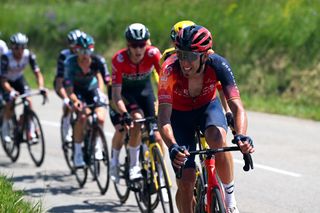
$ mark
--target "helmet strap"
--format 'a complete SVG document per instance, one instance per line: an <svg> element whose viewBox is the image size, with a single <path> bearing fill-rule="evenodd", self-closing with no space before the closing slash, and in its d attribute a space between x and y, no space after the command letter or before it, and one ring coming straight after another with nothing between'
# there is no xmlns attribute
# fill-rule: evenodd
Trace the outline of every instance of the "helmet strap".
<svg viewBox="0 0 320 213"><path fill-rule="evenodd" d="M200 65L197 71L195 72L198 74L201 72L204 66L204 63L202 61L204 55L203 53L200 57Z"/></svg>

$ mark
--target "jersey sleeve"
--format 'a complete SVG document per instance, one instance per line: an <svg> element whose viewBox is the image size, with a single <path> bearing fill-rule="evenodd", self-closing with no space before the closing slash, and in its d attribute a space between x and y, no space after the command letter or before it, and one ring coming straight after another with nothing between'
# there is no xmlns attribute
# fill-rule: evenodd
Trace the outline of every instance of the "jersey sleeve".
<svg viewBox="0 0 320 213"><path fill-rule="evenodd" d="M112 59L112 85L114 86L118 85L122 85L122 76L121 65L124 60L123 55L121 54L116 54Z"/></svg>
<svg viewBox="0 0 320 213"><path fill-rule="evenodd" d="M62 53L60 53L58 57L57 63L57 67L56 76L57 77L63 78L64 76L64 61L66 60L66 56Z"/></svg>
<svg viewBox="0 0 320 213"><path fill-rule="evenodd" d="M159 85L158 96L159 104L172 104L173 96L173 90L174 80L173 69L172 65L167 65L169 64L165 63L162 65L162 69L160 73L159 81Z"/></svg>
<svg viewBox="0 0 320 213"><path fill-rule="evenodd" d="M0 61L0 77L5 77L3 76L7 73L8 69L9 61L7 56L6 55L2 55Z"/></svg>
<svg viewBox="0 0 320 213"><path fill-rule="evenodd" d="M71 60L66 60L64 63L64 87L72 87L74 83L74 76L72 68Z"/></svg>
<svg viewBox="0 0 320 213"><path fill-rule="evenodd" d="M36 55L30 51L29 57L29 61L31 68L34 72L39 72L40 70L40 69L36 61Z"/></svg>
<svg viewBox="0 0 320 213"><path fill-rule="evenodd" d="M111 80L109 72L107 66L106 61L102 56L96 55L97 65L97 67L99 71L103 77L104 82L107 86Z"/></svg>
<svg viewBox="0 0 320 213"><path fill-rule="evenodd" d="M235 80L231 67L227 60L217 54L214 54L210 55L211 62L215 70L217 75L218 81L220 81L222 89L227 100L228 100L240 97L240 93Z"/></svg>

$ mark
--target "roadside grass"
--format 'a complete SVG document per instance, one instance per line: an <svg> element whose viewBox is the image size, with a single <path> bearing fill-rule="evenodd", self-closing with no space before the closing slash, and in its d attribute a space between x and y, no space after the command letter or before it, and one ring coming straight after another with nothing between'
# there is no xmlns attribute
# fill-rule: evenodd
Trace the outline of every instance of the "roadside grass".
<svg viewBox="0 0 320 213"><path fill-rule="evenodd" d="M12 180L9 178L0 174L0 212L9 213L42 213L43 211L42 206L40 202L34 203L25 200L23 196L24 195L23 191L19 190L14 190Z"/></svg>

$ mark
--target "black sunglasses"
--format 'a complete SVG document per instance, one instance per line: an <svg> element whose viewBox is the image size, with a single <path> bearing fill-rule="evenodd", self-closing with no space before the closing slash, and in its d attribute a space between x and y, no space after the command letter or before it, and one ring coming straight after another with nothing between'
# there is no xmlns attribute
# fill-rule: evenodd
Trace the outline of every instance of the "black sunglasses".
<svg viewBox="0 0 320 213"><path fill-rule="evenodd" d="M141 48L144 48L146 45L145 41L144 43L130 43L129 46L133 48L139 48L137 47Z"/></svg>
<svg viewBox="0 0 320 213"><path fill-rule="evenodd" d="M177 51L177 56L180 61L185 61L183 60L191 61L195 61L203 54L201 53L200 53L188 51L177 50L176 53Z"/></svg>

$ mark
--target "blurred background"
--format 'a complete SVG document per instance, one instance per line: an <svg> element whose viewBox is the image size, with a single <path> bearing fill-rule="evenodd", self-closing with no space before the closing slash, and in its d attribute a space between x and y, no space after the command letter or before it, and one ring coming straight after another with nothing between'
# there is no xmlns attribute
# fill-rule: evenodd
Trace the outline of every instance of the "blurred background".
<svg viewBox="0 0 320 213"><path fill-rule="evenodd" d="M66 36L69 31L78 28L92 35L96 42L96 52L102 55L106 58L110 72L111 57L119 49L125 47L124 31L127 25L136 22L141 22L150 29L152 44L162 51L171 46L169 36L172 25L179 21L187 19L204 26L210 30L214 36L214 50L219 54L227 58L231 65L241 92L246 108L250 110L289 115L311 119L320 120L320 20L320 0L266 0L262 1L246 0L226 0L222 1L212 0L198 0L190 1L172 0L168 1L138 0L51 0L41 1L1 0L0 9L0 38L8 43L9 36L17 32L24 32L29 38L29 48L37 55L37 59L41 69L44 74L47 87L52 88L52 81L55 73L57 56L60 50L67 47ZM27 72L30 85L35 80L31 72Z"/></svg>

